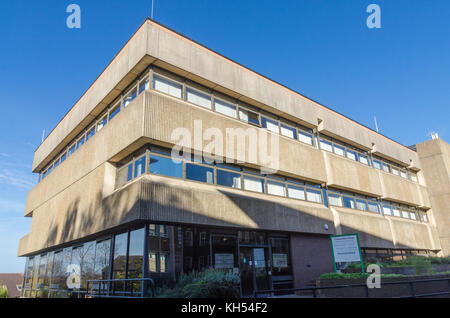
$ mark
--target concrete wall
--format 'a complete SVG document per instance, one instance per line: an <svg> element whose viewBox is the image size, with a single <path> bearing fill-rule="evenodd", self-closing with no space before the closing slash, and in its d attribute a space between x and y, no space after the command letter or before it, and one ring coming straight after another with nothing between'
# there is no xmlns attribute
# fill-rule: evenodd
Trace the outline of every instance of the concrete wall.
<svg viewBox="0 0 450 318"><path fill-rule="evenodd" d="M51 133L41 146L36 150L33 165L33 171L38 171L77 134L110 102L149 64L153 62L158 65L236 98L285 117L294 121L316 127L321 122L320 129L343 140L368 150L372 149L378 154L420 170L417 153L383 136L340 114L314 102L295 92L254 72L152 21L147 20L129 41L105 70Z"/></svg>
<svg viewBox="0 0 450 318"><path fill-rule="evenodd" d="M156 92L145 92L118 114L113 120L34 188L28 193L25 214L33 216L30 234L22 239L19 250L20 255L31 253L48 247L65 243L136 220L189 223L285 231L299 233L334 234L334 224L339 224L341 231L357 229L364 235L362 240L369 246L385 246L386 242L411 243L411 248L436 248L437 244L428 240L396 238L393 228L407 236L409 223L398 218L388 233L385 218L360 212L359 216L343 211L333 211L321 205L265 195L218 188L191 182L146 176L118 191L114 191L114 164L146 143L153 142L169 145L173 143L170 137L174 128L184 127L193 131L193 121L201 118L204 130L217 127L222 133L228 128L249 128L246 124ZM234 97L302 124L311 126L347 142L420 170L417 153L382 136L373 131L207 49L151 21L147 20L112 62L36 151L32 170L38 171L94 118L139 74L151 63L155 64ZM420 206L429 206L426 188L398 177L386 174L281 136L279 142L281 153L279 171L283 174L342 188ZM429 226L417 224L412 231L415 236L434 236ZM330 226L328 232L323 228L326 223Z"/></svg>
<svg viewBox="0 0 450 318"><path fill-rule="evenodd" d="M63 226L65 219L69 219L74 204L73 199L80 198L85 206L90 206L91 195L98 194L100 202L94 209L101 219L92 219L91 234L119 225L128 220L135 206L139 206L139 216L133 216L130 220L142 219L155 221L253 228L294 232L334 234L334 224L339 224L341 233L360 232L363 247L396 247L392 231L385 217L347 209L338 209L334 212L321 205L267 195L221 189L198 183L162 178L161 184L141 182L136 199L128 194L130 186L113 193L116 167L106 162L116 162L148 142L157 141L169 146L172 142L171 133L175 128L184 127L193 132L193 121L200 118L203 123L202 132L211 127L217 128L225 134L226 128L241 128L245 130L249 125L151 90L139 96L123 110L106 126L34 188L28 193L25 214L34 216L31 231L32 239L24 238L22 246L29 240L33 244L20 250L29 252L81 238L87 233L73 229L73 236L62 236L53 242L41 242L46 234L36 234L41 229ZM369 194L376 196L386 196L385 179L398 187L392 186L389 191L399 198L410 200L410 204L421 204L420 196L404 190L418 189L418 185L400 177L388 175L358 163L314 148L280 135L279 141L282 153L291 154L280 156L280 173ZM410 248L436 249L437 244L431 243L430 239L423 241L406 237L401 243ZM424 225L414 232L418 236L429 237L429 226ZM109 223L100 217L105 213L109 216L114 213L116 222ZM125 206L131 210L111 211L110 206ZM108 172L93 179L92 172L102 169ZM64 215L61 220L44 217L53 214ZM90 195L82 196L80 185ZM329 224L329 231L324 230L324 224ZM408 221L399 219L400 225ZM127 201L118 202L116 198ZM115 204L108 204L112 199Z"/></svg>
<svg viewBox="0 0 450 318"><path fill-rule="evenodd" d="M422 171L426 181L432 210L432 222L436 226L442 247L442 255L450 256L450 145L439 139L437 140L431 140L417 145L418 152L423 169Z"/></svg>

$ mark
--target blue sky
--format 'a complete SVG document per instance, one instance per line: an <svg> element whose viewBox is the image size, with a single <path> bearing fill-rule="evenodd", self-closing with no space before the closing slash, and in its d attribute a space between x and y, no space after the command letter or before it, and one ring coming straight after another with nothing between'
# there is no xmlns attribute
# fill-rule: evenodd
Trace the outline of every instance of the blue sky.
<svg viewBox="0 0 450 318"><path fill-rule="evenodd" d="M374 129L373 116L377 117L380 132L407 146L427 140L431 131L438 132L442 139L449 141L450 59L450 0L400 0L392 1L370 0L297 0L293 1L239 0L155 0L155 19L181 33L291 88ZM43 129L48 134L99 74L150 13L151 0L120 1L116 0L52 0L30 1L17 0L4 2L0 11L0 38L3 44L0 52L1 96L0 137L0 272L23 272L24 261L16 257L18 240L29 232L31 220L23 217L26 194L35 184L36 178L31 172L32 154L40 143ZM80 5L82 12L82 27L79 31L66 28L66 7L72 3ZM382 29L368 29L365 22L368 15L366 8L371 2L381 6Z"/></svg>

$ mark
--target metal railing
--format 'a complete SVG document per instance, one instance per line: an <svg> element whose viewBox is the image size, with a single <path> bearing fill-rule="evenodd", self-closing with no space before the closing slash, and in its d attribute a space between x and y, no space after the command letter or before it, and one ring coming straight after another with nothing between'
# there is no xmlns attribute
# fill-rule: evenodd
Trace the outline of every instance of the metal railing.
<svg viewBox="0 0 450 318"><path fill-rule="evenodd" d="M431 279L403 281L388 282L382 283L381 286L392 285L409 285L409 295L392 296L392 298L411 298L432 297L450 295L450 276L449 278ZM346 285L325 286L319 287L291 288L289 289L276 289L257 291L253 293L254 298L256 298L260 295L263 297L272 297L276 294L292 295L298 292L306 293L310 293L309 298L325 297L328 296L319 294L318 291L335 289L354 288L364 288L364 294L365 298L370 298L370 290L374 290L367 286L367 284L348 284ZM419 294L418 292L420 289L415 288L414 284L425 283L430 283L432 282L448 282L448 286L446 291L435 292ZM308 297L308 295L302 295L300 296Z"/></svg>
<svg viewBox="0 0 450 318"><path fill-rule="evenodd" d="M91 298L153 298L155 294L155 284L152 278L135 278L131 279L117 279L95 280L89 280L87 283L87 293L86 297Z"/></svg>

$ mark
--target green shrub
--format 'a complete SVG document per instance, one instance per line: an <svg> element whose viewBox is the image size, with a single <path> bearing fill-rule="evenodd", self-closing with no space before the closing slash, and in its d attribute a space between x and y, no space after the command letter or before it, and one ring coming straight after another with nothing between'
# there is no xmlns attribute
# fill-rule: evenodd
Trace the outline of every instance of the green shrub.
<svg viewBox="0 0 450 318"><path fill-rule="evenodd" d="M432 272L431 269L431 262L427 257L421 256L412 256L407 258L407 261L414 267L416 275L430 274Z"/></svg>
<svg viewBox="0 0 450 318"><path fill-rule="evenodd" d="M9 298L9 296L7 288L4 286L0 286L0 298Z"/></svg>
<svg viewBox="0 0 450 318"><path fill-rule="evenodd" d="M335 273L325 273L327 274L323 274L319 277L321 280L332 279L358 279L365 278L369 277L370 273L341 273L343 274ZM399 274L381 274L380 277L383 278L392 278L405 277L405 275Z"/></svg>
<svg viewBox="0 0 450 318"><path fill-rule="evenodd" d="M236 298L240 297L239 282L239 275L231 273L229 271L210 269L200 272L194 271L180 277L175 287L173 288L161 288L156 291L156 297L161 298Z"/></svg>

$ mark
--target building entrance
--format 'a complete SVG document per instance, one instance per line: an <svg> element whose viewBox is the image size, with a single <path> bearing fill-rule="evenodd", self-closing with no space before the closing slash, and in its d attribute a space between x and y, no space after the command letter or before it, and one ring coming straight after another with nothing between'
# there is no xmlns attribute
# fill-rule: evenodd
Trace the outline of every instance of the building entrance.
<svg viewBox="0 0 450 318"><path fill-rule="evenodd" d="M271 289L269 271L270 271L269 256L269 252L267 247L244 247L240 246L240 261L241 283L241 291L243 297L251 297L255 291L267 290Z"/></svg>

